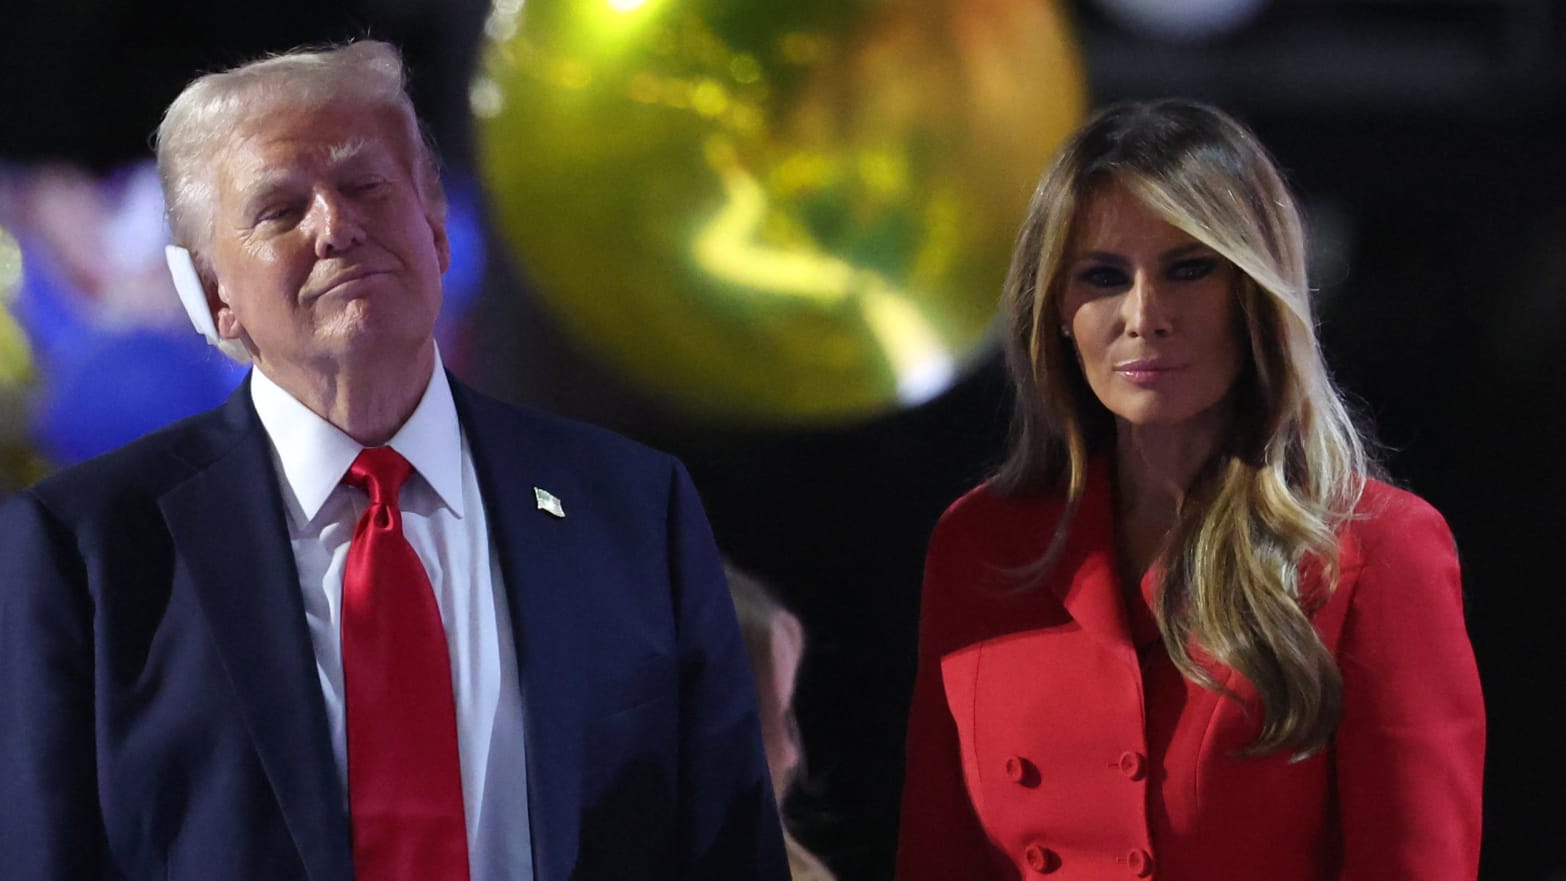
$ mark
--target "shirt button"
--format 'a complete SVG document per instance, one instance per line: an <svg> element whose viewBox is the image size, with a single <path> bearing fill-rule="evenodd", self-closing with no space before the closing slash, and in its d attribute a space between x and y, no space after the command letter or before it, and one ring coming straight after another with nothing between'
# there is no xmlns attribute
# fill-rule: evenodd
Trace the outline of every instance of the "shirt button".
<svg viewBox="0 0 1566 881"><path fill-rule="evenodd" d="M1004 767L1006 777L1012 782L1025 787L1033 787L1038 785L1040 779L1038 769L1028 760L1023 757L1014 755L1009 757L1005 760Z"/></svg>
<svg viewBox="0 0 1566 881"><path fill-rule="evenodd" d="M1053 851L1035 842L1027 846L1024 850L1024 858L1030 869L1039 874L1046 874L1054 871L1059 865L1059 861Z"/></svg>
<svg viewBox="0 0 1566 881"><path fill-rule="evenodd" d="M1116 766L1125 776L1132 780L1139 780L1144 777L1146 763L1145 758L1141 753L1133 751L1127 751L1122 753Z"/></svg>
<svg viewBox="0 0 1566 881"><path fill-rule="evenodd" d="M1146 878L1151 876L1153 872L1153 859L1145 850L1133 849L1127 854L1126 861L1128 867L1137 878Z"/></svg>

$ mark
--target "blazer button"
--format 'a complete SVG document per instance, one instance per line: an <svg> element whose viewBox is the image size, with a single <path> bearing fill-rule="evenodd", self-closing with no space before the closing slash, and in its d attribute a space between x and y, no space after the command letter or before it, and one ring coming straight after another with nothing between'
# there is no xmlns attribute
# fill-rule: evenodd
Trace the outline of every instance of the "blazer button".
<svg viewBox="0 0 1566 881"><path fill-rule="evenodd" d="M1146 766L1145 758L1141 753L1133 751L1127 751L1122 753L1116 766L1125 776L1132 780L1141 780L1145 774Z"/></svg>
<svg viewBox="0 0 1566 881"><path fill-rule="evenodd" d="M1028 760L1020 756L1012 755L1005 760L1004 767L1006 777L1012 782L1025 787L1036 787L1040 781L1039 770Z"/></svg>
<svg viewBox="0 0 1566 881"><path fill-rule="evenodd" d="M1137 878L1146 878L1151 876L1153 872L1153 859L1145 850L1133 849L1127 854L1126 863L1128 867Z"/></svg>
<svg viewBox="0 0 1566 881"><path fill-rule="evenodd" d="M1024 850L1024 858L1030 869L1039 874L1045 874L1055 871L1059 866L1059 860L1053 851L1035 842L1027 846Z"/></svg>

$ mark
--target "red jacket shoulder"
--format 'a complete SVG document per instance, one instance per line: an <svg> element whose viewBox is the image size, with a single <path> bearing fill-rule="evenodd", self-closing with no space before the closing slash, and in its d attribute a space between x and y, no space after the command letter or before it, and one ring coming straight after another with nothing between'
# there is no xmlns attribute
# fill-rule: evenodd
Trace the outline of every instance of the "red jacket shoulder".
<svg viewBox="0 0 1566 881"><path fill-rule="evenodd" d="M1431 504L1416 494L1372 478L1367 478L1362 496L1349 529L1359 554L1367 563L1389 554L1397 555L1407 549L1435 548L1449 552L1455 552L1454 540L1446 520Z"/></svg>
<svg viewBox="0 0 1566 881"><path fill-rule="evenodd" d="M929 545L933 554L938 548L963 548L969 551L985 551L1005 557L1015 556L1019 552L1041 553L1052 534L1062 509L1060 500L1047 496L1005 496L987 482L970 490L950 505L938 520Z"/></svg>

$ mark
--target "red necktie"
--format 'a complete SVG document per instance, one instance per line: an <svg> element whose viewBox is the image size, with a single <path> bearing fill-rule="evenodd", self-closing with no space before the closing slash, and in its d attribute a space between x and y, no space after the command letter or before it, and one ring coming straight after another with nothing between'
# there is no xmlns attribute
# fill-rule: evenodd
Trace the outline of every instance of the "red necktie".
<svg viewBox="0 0 1566 881"><path fill-rule="evenodd" d="M424 566L403 533L397 494L411 472L411 464L388 446L363 450L350 468L343 483L367 490L371 501L356 525L344 570L342 640L346 702L348 783L356 878L360 881L468 881L467 845L450 662L439 610Z"/></svg>

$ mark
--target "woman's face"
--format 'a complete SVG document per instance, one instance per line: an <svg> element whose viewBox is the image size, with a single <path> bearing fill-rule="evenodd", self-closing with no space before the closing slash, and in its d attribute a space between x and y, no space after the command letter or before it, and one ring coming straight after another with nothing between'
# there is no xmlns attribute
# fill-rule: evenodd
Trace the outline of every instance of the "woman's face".
<svg viewBox="0 0 1566 881"><path fill-rule="evenodd" d="M1164 220L1117 183L1098 190L1080 210L1065 265L1060 305L1063 329L1068 331L1086 380L1098 400L1119 419L1131 425L1177 427L1216 412L1227 399L1244 362L1245 352L1235 293L1237 270L1216 252Z"/></svg>

